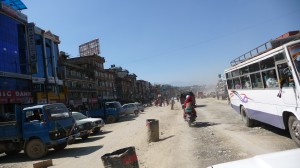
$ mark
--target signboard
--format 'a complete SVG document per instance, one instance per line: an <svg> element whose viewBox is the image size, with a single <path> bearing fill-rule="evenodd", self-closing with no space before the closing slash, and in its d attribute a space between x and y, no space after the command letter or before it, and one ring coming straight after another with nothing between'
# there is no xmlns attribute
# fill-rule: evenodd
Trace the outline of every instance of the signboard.
<svg viewBox="0 0 300 168"><path fill-rule="evenodd" d="M29 52L30 66L31 74L35 74L38 73L37 58L36 48L34 47L36 47L35 42L35 24L33 23L29 23L27 27L28 37L28 46Z"/></svg>
<svg viewBox="0 0 300 168"><path fill-rule="evenodd" d="M99 39L95 39L95 40L90 41L79 46L79 52L81 57L85 56L98 55L100 54L100 48Z"/></svg>
<svg viewBox="0 0 300 168"><path fill-rule="evenodd" d="M42 84L47 80L44 78L32 77L32 83L38 83Z"/></svg>
<svg viewBox="0 0 300 168"><path fill-rule="evenodd" d="M31 92L27 91L8 90L0 90L0 104L15 103L22 103L24 104L33 103L33 97L31 96Z"/></svg>
<svg viewBox="0 0 300 168"><path fill-rule="evenodd" d="M90 104L94 104L97 103L97 98L90 98L88 99Z"/></svg>
<svg viewBox="0 0 300 168"><path fill-rule="evenodd" d="M0 76L7 77L17 78L26 79L30 79L31 81L31 75L17 74L19 73L6 72L0 71Z"/></svg>
<svg viewBox="0 0 300 168"><path fill-rule="evenodd" d="M31 92L27 91L23 91L11 90L0 90L0 98L9 98L24 97L31 97Z"/></svg>
<svg viewBox="0 0 300 168"><path fill-rule="evenodd" d="M51 83L55 83L55 81L54 77L48 77L48 82Z"/></svg>

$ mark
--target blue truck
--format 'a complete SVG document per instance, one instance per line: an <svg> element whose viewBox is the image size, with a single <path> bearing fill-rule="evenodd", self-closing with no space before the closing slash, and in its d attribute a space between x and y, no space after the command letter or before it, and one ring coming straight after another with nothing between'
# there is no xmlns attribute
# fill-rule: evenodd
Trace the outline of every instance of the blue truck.
<svg viewBox="0 0 300 168"><path fill-rule="evenodd" d="M121 102L116 101L113 101L109 102L104 102L101 107L99 107L95 109L91 109L85 112L80 112L82 113L89 117L96 117L103 118L106 122L107 123L113 123L119 120L120 115L122 115L123 109L122 111L122 107L120 103Z"/></svg>
<svg viewBox="0 0 300 168"><path fill-rule="evenodd" d="M67 145L69 140L73 139L79 136L79 135L75 121L71 116L69 111L63 103L57 103L51 104L37 105L23 108L16 105L13 112L7 113L0 113L0 154L3 153L10 155L18 153L22 150L26 153L29 158L33 159L37 159L45 156L50 148L54 148L56 150L60 150L64 149Z"/></svg>

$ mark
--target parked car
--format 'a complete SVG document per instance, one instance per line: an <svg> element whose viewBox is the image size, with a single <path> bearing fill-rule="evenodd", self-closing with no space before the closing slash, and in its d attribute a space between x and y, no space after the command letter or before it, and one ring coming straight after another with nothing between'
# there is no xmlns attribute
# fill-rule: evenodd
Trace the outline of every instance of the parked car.
<svg viewBox="0 0 300 168"><path fill-rule="evenodd" d="M93 131L93 124L94 126L93 122L85 119L87 117L82 114L78 112L72 112L72 116L76 122L77 127L79 132L80 132L80 136L82 139L83 140L87 139L92 131Z"/></svg>
<svg viewBox="0 0 300 168"><path fill-rule="evenodd" d="M83 115L82 118L85 117L83 120L91 121L93 124L93 128L92 132L94 133L98 133L105 124L105 123L102 118L92 118L90 117L88 111L87 114L86 112L87 116Z"/></svg>
<svg viewBox="0 0 300 168"><path fill-rule="evenodd" d="M139 111L144 112L144 107L142 103L135 102L134 104L136 104L137 108L138 106Z"/></svg>
<svg viewBox="0 0 300 168"><path fill-rule="evenodd" d="M139 110L136 104L134 103L130 103L122 105L122 115L126 115L133 114L138 115L139 111Z"/></svg>

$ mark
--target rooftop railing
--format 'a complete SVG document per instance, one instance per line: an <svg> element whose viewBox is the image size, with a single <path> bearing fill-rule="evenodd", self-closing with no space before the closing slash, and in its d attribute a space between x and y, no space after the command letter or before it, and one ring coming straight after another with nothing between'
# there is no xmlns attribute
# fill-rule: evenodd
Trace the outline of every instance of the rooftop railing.
<svg viewBox="0 0 300 168"><path fill-rule="evenodd" d="M266 42L263 44L253 49L238 57L232 61L230 62L231 66L234 66L238 64L262 54L266 52L276 48L289 42L300 39L300 33L294 35L282 38L281 35L279 38Z"/></svg>

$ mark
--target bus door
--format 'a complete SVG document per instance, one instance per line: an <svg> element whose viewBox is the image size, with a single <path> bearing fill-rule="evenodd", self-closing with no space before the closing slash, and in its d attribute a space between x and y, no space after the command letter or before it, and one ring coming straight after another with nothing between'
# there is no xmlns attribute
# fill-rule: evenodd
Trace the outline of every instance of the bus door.
<svg viewBox="0 0 300 168"><path fill-rule="evenodd" d="M279 85L281 88L281 98L278 94L279 100L278 105L282 105L285 106L285 105L289 106L293 106L295 107L297 103L297 92L295 87L295 83L291 72L289 67L286 61L282 62L278 62L276 63L277 73L279 78L278 79L280 84Z"/></svg>

